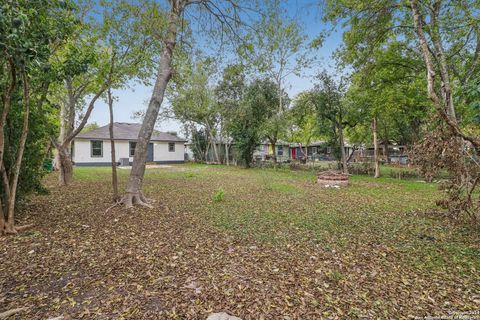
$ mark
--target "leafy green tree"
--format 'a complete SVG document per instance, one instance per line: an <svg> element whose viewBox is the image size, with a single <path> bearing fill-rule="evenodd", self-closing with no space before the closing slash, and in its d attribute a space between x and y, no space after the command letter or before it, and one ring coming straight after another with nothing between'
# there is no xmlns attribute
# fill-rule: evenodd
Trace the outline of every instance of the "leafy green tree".
<svg viewBox="0 0 480 320"><path fill-rule="evenodd" d="M0 6L0 50L3 54L0 60L0 85L1 99L0 138L0 172L2 179L0 201L0 233L15 233L23 228L15 226L14 216L16 203L28 192L41 189L40 180L43 174L42 164L46 150L45 145L51 129L49 114L52 110L46 102L50 87L57 79L50 62L50 57L65 40L73 30L74 20L71 14L72 4L53 0L43 0L41 1L4 1Z"/></svg>
<svg viewBox="0 0 480 320"><path fill-rule="evenodd" d="M246 37L248 41L238 50L241 57L248 62L251 71L269 79L275 82L277 89L277 112L265 123L264 132L273 149L273 158L276 162L276 144L279 139L283 138L287 135L289 99L285 91L286 87L286 78L292 75L301 76L304 69L311 65L310 49L307 45L307 38L297 17L291 17L281 1L275 0L265 1L266 13L254 26L253 31Z"/></svg>
<svg viewBox="0 0 480 320"><path fill-rule="evenodd" d="M152 96L149 102L142 124L137 141L135 154L133 163L126 189L122 202L129 208L136 204L151 207L142 192L143 180L147 155L147 147L154 128L165 93L165 92L174 72L175 61L175 48L177 44L177 38L182 32L184 12L189 8L196 8L200 12L205 12L214 18L209 21L216 22L217 28L219 24L222 30L235 31L236 27L242 22L239 19L239 12L243 8L240 0L229 0L225 1L211 0L198 1L194 0L169 0L170 9L168 16L167 31L161 40L162 46L162 51L154 86ZM205 19L199 19L199 21L205 21ZM251 4L251 0L247 2Z"/></svg>
<svg viewBox="0 0 480 320"><path fill-rule="evenodd" d="M217 84L214 90L215 96L221 117L221 128L220 133L225 145L226 163L229 164L229 153L231 141L231 131L236 122L235 113L240 107L241 102L245 93L246 85L245 66L241 64L234 64L226 67L223 71L222 78Z"/></svg>
<svg viewBox="0 0 480 320"><path fill-rule="evenodd" d="M106 92L106 98L109 110L109 128L111 151L113 202L120 201L118 186L116 155L114 139L114 114L113 110L114 100L113 90L127 87L133 80L147 84L154 74L154 60L157 52L161 49L153 38L157 36L161 37L165 33L167 19L165 13L154 3L147 1L141 1L135 4L122 0L101 1L100 10L98 27L102 43L105 48L102 53L108 71L104 74L107 87ZM155 29L151 23L155 21Z"/></svg>
<svg viewBox="0 0 480 320"><path fill-rule="evenodd" d="M349 130L349 134L353 141L369 144L373 141L375 153L375 176L380 176L379 163L379 140L383 141L386 159L389 160L388 149L388 144L392 141L402 145L411 146L420 139L425 130L427 118L429 111L427 99L423 91L417 89L424 85L423 69L421 60L409 50L400 42L393 41L384 47L374 49L367 63L356 69L352 77L352 84L349 88L346 98L354 103L360 111L359 123L353 130Z"/></svg>
<svg viewBox="0 0 480 320"><path fill-rule="evenodd" d="M235 143L235 147L241 160L246 167L250 167L253 161L253 153L256 147L261 141L263 127L268 118L272 116L275 112L278 99L276 86L274 82L267 80L255 80L246 88L244 96L238 108L235 112L235 121L232 125L231 131L232 137Z"/></svg>
<svg viewBox="0 0 480 320"><path fill-rule="evenodd" d="M213 72L213 68L212 61L208 59L199 59L194 62L189 72L185 72L183 81L176 86L175 91L172 95L171 106L174 116L185 124L203 127L208 138L208 146L212 146L217 163L220 163L219 154L217 148L217 129L220 119L219 105L215 102L214 87L210 84Z"/></svg>
<svg viewBox="0 0 480 320"><path fill-rule="evenodd" d="M88 19L92 9L86 2L79 2L74 13L78 21L75 30L68 40L55 54L52 58L57 75L63 82L56 85L54 90L49 98L60 106L59 120L60 124L60 132L58 138L52 135L51 140L57 151L56 165L59 170L59 185L67 185L73 180L73 165L71 155L71 145L73 140L87 123L97 101L109 87L105 79L109 71L108 56L99 36L98 28Z"/></svg>
<svg viewBox="0 0 480 320"><path fill-rule="evenodd" d="M401 43L405 49L412 52L423 61L424 95L430 100L428 105L434 109L437 116L438 126L424 138L425 148L416 148L417 152L424 150L438 153L436 157L425 157L419 164L428 166L442 168L451 171L452 181L449 193L450 203L460 204L457 211L449 209L451 213L466 211L461 208L472 208L471 196L479 180L477 167L467 168L479 157L480 143L479 133L474 124L474 105L470 101L469 89L480 73L480 3L475 0L455 0L399 1L382 0L374 2L364 0L358 1L347 0L325 1L326 20L339 21L349 26L344 34L345 49L342 55L343 62L357 68L369 61L373 52L393 41ZM453 166L444 160L447 153L455 154L462 159L463 166ZM473 154L464 151L471 148ZM480 207L480 201L475 207ZM458 201L462 196L464 200Z"/></svg>
<svg viewBox="0 0 480 320"><path fill-rule="evenodd" d="M317 113L314 101L314 93L308 91L299 93L293 102L293 107L290 109L289 114L290 123L289 130L290 135L289 137L289 141L296 142L301 145L301 150L303 151L303 146L307 146L316 139L322 138L317 120ZM307 158L307 153L303 155Z"/></svg>
<svg viewBox="0 0 480 320"><path fill-rule="evenodd" d="M328 137L337 148L340 155L340 161L344 173L348 173L347 159L345 151L345 145L344 130L346 126L355 126L356 124L354 115L355 107L347 102L345 98L346 85L344 79L336 81L327 72L322 72L318 77L319 82L315 86L310 92L310 98L315 107L317 114L317 121L320 133Z"/></svg>

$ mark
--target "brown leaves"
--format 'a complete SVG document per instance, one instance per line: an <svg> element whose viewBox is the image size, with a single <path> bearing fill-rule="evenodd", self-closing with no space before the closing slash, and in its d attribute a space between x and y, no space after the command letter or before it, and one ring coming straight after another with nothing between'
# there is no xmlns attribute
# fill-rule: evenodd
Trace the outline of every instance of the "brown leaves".
<svg viewBox="0 0 480 320"><path fill-rule="evenodd" d="M206 319L209 314L223 311L244 319L290 319L399 318L409 315L439 314L445 310L470 309L476 306L478 283L476 269L456 268L465 265L465 261L455 263L449 260L453 253L436 248L443 242L453 247L446 234L435 236L438 241L425 243L416 236L420 224L426 224L420 232L432 232L431 225L417 217L410 223L406 216L387 211L416 196L419 191L389 199L369 194L359 196L360 189L369 188L367 182L356 182L347 190L319 191L313 183L305 183L303 177L269 171L269 181L293 184L300 192L289 193L284 190L270 190L263 185L262 171L215 168L197 172L198 177L184 177L182 172L146 175L147 194L163 205L152 210L138 209L131 213L117 207L104 214L110 202L108 171L95 171L96 179L75 181L70 194L54 186L50 195L34 198L24 215L35 221L38 229L9 238L0 238L0 298L4 297L1 311L21 307L30 308L16 318L43 319L62 315L78 319ZM437 270L414 265L412 256L425 255L424 262L437 263L442 259L446 259ZM219 203L211 202L211 191L223 186L229 196ZM339 216L330 212L339 206L348 214L348 228L336 221ZM364 213L371 210L385 211L385 216L370 216ZM400 185L388 185L397 191L404 191ZM390 192L380 186L374 192ZM435 248L439 256L428 256ZM383 208L386 200L394 204ZM377 232L384 229L394 234Z"/></svg>

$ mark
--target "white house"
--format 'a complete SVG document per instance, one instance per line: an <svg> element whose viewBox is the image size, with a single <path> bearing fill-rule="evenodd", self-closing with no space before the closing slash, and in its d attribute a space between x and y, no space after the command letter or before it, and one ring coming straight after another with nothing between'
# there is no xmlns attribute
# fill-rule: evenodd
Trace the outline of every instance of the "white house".
<svg viewBox="0 0 480 320"><path fill-rule="evenodd" d="M111 148L109 130L109 126L107 125L87 132L78 134L73 142L72 149L72 158L76 166L102 166L111 164ZM154 131L152 135L148 149L147 162L162 164L184 163L185 144L186 140L171 134L157 131ZM131 123L114 123L114 136L116 156L116 162L123 164L128 160L131 165L135 150L136 141L140 130L141 124Z"/></svg>

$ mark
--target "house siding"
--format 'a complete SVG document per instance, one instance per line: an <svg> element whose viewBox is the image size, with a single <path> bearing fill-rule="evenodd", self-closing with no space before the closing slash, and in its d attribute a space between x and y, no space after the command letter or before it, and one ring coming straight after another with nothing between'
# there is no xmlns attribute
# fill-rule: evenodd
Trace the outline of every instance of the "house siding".
<svg viewBox="0 0 480 320"><path fill-rule="evenodd" d="M111 145L109 140L103 140L103 152L101 157L91 157L91 150L90 139L74 139L74 145L73 160L77 166L98 166L109 165L111 162ZM175 152L168 152L168 142L154 142L154 162L159 163L184 163L184 142L175 142ZM119 162L121 158L129 158L130 164L134 158L129 156L129 141L115 141L116 161Z"/></svg>

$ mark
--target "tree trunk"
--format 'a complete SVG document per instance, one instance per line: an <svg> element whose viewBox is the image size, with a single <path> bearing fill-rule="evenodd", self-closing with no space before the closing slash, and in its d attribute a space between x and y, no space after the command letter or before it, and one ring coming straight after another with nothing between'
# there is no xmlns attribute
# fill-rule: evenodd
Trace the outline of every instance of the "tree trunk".
<svg viewBox="0 0 480 320"><path fill-rule="evenodd" d="M338 124L338 129L339 143L341 150L341 159L343 171L343 173L348 174L348 170L347 159L345 151L345 147L343 129L343 125L341 119Z"/></svg>
<svg viewBox="0 0 480 320"><path fill-rule="evenodd" d="M131 172L129 178L125 194L122 200L126 207L130 208L135 204L151 207L147 202L142 193L142 188L146 162L148 146L158 115L160 107L162 103L167 85L171 78L172 74L172 63L173 53L176 43L178 21L185 5L184 1L171 1L171 11L169 17L169 24L167 33L162 52L156 80L151 98L140 129L136 145L136 149Z"/></svg>
<svg viewBox="0 0 480 320"><path fill-rule="evenodd" d="M204 156L205 160L205 163L209 162L209 151L211 142L208 139L207 144L205 150Z"/></svg>
<svg viewBox="0 0 480 320"><path fill-rule="evenodd" d="M387 138L385 138L385 140L383 142L384 155L387 162L389 164L391 163L390 159L389 148L389 143Z"/></svg>
<svg viewBox="0 0 480 320"><path fill-rule="evenodd" d="M111 91L111 88L108 88L107 93L108 97L109 117L109 130L111 149L111 157L112 179L113 201L116 202L120 200L118 189L118 182L117 169L116 156L114 136L114 129L113 106L113 99Z"/></svg>
<svg viewBox="0 0 480 320"><path fill-rule="evenodd" d="M29 121L30 105L30 96L29 81L26 75L24 73L22 77L23 83L23 89L24 111L22 131L20 139L15 162L15 166L13 172L10 183L7 207L7 219L5 225L5 233L16 233L15 226L14 217L16 198L16 194L20 172L21 167L22 163L25 146L28 134Z"/></svg>
<svg viewBox="0 0 480 320"><path fill-rule="evenodd" d="M276 150L276 145L277 139L275 138L271 138L273 139L269 139L270 144L272 145L272 158L275 164L277 163Z"/></svg>
<svg viewBox="0 0 480 320"><path fill-rule="evenodd" d="M68 151L69 144L65 145L61 144L56 146L58 154L59 168L59 185L66 186L70 184L73 180L73 163L71 157L69 149Z"/></svg>
<svg viewBox="0 0 480 320"><path fill-rule="evenodd" d="M66 133L66 118L67 112L66 103L60 103L60 114L59 118L60 124L60 129L59 138L58 138L61 144L65 139ZM60 156L58 151L55 157L55 169L60 171L62 168L60 161Z"/></svg>
<svg viewBox="0 0 480 320"><path fill-rule="evenodd" d="M106 86L102 86L93 97L90 101L84 116L82 120L79 125L75 129L71 130L69 129L65 132L66 136L61 142L57 141L55 137L51 137L51 141L55 146L58 152L59 173L59 181L60 185L68 185L73 179L73 165L70 152L71 145L73 140L84 127L86 124L94 108L96 102L105 91L107 88Z"/></svg>
<svg viewBox="0 0 480 320"><path fill-rule="evenodd" d="M214 137L213 138L212 132L210 126L207 121L207 128L209 140L210 140L213 147L214 154L216 163L219 164L220 164L220 160L219 155L217 149L217 144Z"/></svg>
<svg viewBox="0 0 480 320"><path fill-rule="evenodd" d="M229 145L227 140L225 143L225 149L226 161L226 165L229 166ZM228 141L228 138L227 139Z"/></svg>
<svg viewBox="0 0 480 320"><path fill-rule="evenodd" d="M435 34L439 30L433 30L434 34L432 38L436 52L440 65L439 69L442 75L443 84L441 89L443 94L443 102L436 91L436 87L435 83L436 79L436 70L428 43L423 30L423 18L417 0L410 0L413 18L415 31L417 35L424 60L427 70L427 86L428 96L432 102L437 111L440 116L450 128L453 134L470 142L478 155L480 151L480 139L476 137L464 133L459 126L455 116L455 112L448 74L448 67L438 34ZM434 29L437 28L436 21L432 21Z"/></svg>
<svg viewBox="0 0 480 320"><path fill-rule="evenodd" d="M11 77L11 81L8 87L3 94L2 97L3 108L0 120L0 168L4 167L3 166L3 162L5 145L5 127L7 119L11 104L11 98L14 90L16 86L17 79L15 66L12 60L10 58L9 63Z"/></svg>
<svg viewBox="0 0 480 320"><path fill-rule="evenodd" d="M374 116L372 125L373 133L374 153L375 173L375 178L379 178L380 176L380 167L379 152L379 148L377 136L377 118L375 117Z"/></svg>

